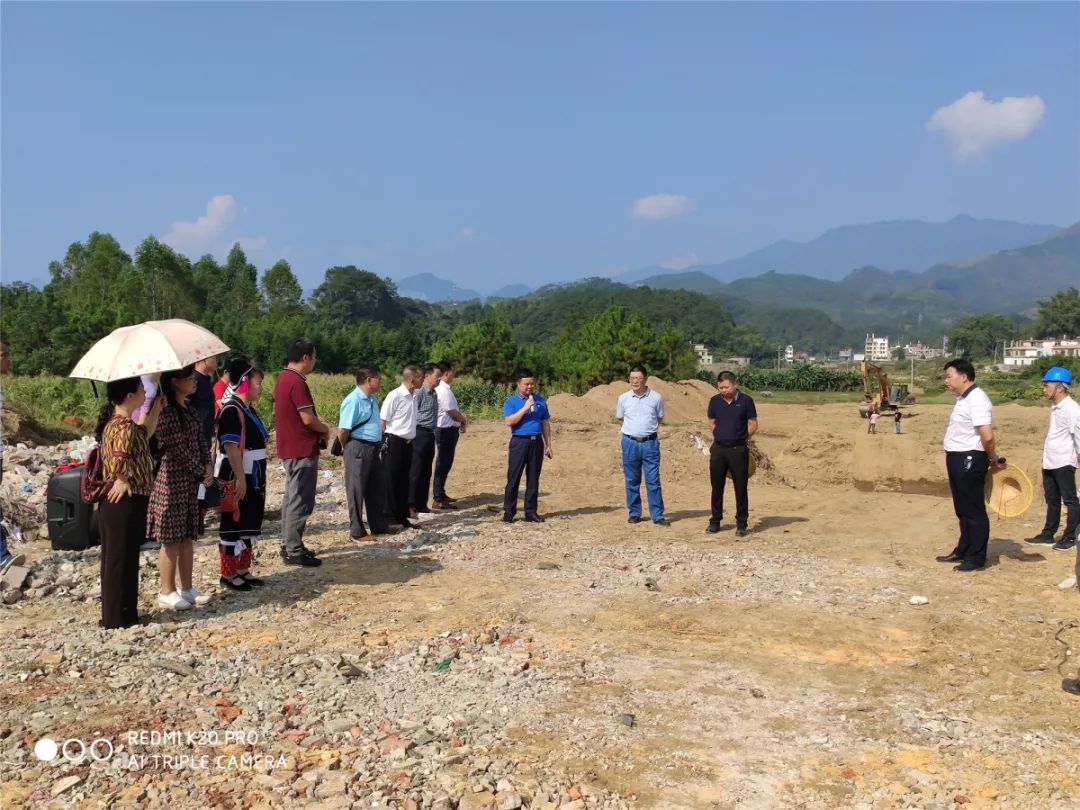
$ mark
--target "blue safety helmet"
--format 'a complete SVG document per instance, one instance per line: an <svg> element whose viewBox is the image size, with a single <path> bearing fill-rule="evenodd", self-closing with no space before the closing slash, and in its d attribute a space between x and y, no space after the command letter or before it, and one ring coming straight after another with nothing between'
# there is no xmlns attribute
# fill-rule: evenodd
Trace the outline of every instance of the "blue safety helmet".
<svg viewBox="0 0 1080 810"><path fill-rule="evenodd" d="M1044 376L1042 382L1045 383L1053 383L1051 382L1061 383L1070 387L1073 383L1073 375L1068 369L1061 367L1051 367Z"/></svg>

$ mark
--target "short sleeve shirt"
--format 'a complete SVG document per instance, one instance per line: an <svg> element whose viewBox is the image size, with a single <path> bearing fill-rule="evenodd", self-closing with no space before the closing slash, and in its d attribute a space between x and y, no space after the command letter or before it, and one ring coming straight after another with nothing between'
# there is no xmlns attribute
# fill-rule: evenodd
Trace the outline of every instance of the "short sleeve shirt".
<svg viewBox="0 0 1080 810"><path fill-rule="evenodd" d="M662 396L651 388L647 388L642 395L637 397L632 390L625 391L617 400L616 417L623 420L621 433L638 439L658 432L660 421L664 418L664 404Z"/></svg>
<svg viewBox="0 0 1080 810"><path fill-rule="evenodd" d="M440 381L435 390L437 396L439 409L437 423L437 427L442 428L449 428L458 427L461 425L449 415L449 411L460 411L456 397L450 385L444 381Z"/></svg>
<svg viewBox="0 0 1080 810"><path fill-rule="evenodd" d="M707 418L715 420L715 427L713 431L713 440L719 443L732 443L745 442L748 437L748 421L757 419L756 406L752 398L738 390L730 404L719 394L714 395L708 404Z"/></svg>
<svg viewBox="0 0 1080 810"><path fill-rule="evenodd" d="M318 453L319 434L307 427L303 422L300 415L300 410L309 409L315 414L313 397L304 375L289 368L284 368L277 379L274 393L275 425L278 457L282 459L295 459L308 458Z"/></svg>
<svg viewBox="0 0 1080 810"><path fill-rule="evenodd" d="M369 396L358 388L354 388L346 397L340 406L338 428L345 430L351 429L350 438L366 441L375 442L381 441L382 435L378 401L375 396Z"/></svg>
<svg viewBox="0 0 1080 810"><path fill-rule="evenodd" d="M154 482L147 432L144 427L125 417L114 416L106 425L102 433L100 448L103 481L111 481L122 475L128 482L134 495L148 496L152 493Z"/></svg>
<svg viewBox="0 0 1080 810"><path fill-rule="evenodd" d="M512 429L512 436L535 436L542 435L542 423L551 419L545 398L537 394L533 394L535 408L527 413ZM504 417L508 417L521 410L524 406L527 399L516 392L504 402Z"/></svg>
<svg viewBox="0 0 1080 810"><path fill-rule="evenodd" d="M992 425L992 404L987 394L976 385L972 385L961 396L957 397L944 438L943 447L946 452L962 452L985 451L978 431L979 427Z"/></svg>
<svg viewBox="0 0 1080 810"><path fill-rule="evenodd" d="M383 402L380 414L381 419L386 422L386 433L394 435L411 442L416 436L417 414L415 397L416 391L410 392L406 386L402 384L387 395Z"/></svg>
<svg viewBox="0 0 1080 810"><path fill-rule="evenodd" d="M415 396L417 415L417 426L433 430L436 426L438 411L438 397L434 390L421 386L415 392Z"/></svg>
<svg viewBox="0 0 1080 810"><path fill-rule="evenodd" d="M1042 465L1043 469L1052 470L1070 466L1075 467L1080 455L1080 404L1067 395L1062 401L1052 405L1048 431L1044 445Z"/></svg>

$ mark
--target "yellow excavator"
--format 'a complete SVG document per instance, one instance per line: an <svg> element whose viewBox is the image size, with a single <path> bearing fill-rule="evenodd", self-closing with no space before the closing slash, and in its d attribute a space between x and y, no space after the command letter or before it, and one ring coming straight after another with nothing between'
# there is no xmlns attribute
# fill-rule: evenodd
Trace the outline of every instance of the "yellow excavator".
<svg viewBox="0 0 1080 810"><path fill-rule="evenodd" d="M861 362L860 368L864 390L864 401L859 405L860 413L863 418L868 417L871 405L876 403L879 413L893 412L901 407L915 404L915 397L909 393L908 384L890 384L887 373L878 365L865 360Z"/></svg>

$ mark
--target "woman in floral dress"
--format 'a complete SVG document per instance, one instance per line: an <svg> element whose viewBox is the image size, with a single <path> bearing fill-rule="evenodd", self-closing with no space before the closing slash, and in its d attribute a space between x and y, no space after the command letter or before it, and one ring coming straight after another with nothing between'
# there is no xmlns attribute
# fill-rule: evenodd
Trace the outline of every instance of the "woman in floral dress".
<svg viewBox="0 0 1080 810"><path fill-rule="evenodd" d="M162 374L159 395L164 402L155 437L162 458L150 499L147 532L150 538L159 544L159 567L161 581L157 603L166 608L182 610L206 603L210 597L197 591L193 585L194 542L200 531L198 492L200 483L208 485L213 482L208 443L204 437L197 417L187 404L197 386L194 366Z"/></svg>

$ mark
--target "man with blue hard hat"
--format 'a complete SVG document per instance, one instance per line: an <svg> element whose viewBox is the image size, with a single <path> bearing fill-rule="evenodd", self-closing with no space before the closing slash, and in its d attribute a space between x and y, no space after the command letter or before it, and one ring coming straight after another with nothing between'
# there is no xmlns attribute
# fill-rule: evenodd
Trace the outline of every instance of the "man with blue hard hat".
<svg viewBox="0 0 1080 810"><path fill-rule="evenodd" d="M1070 396L1069 388L1073 383L1073 375L1067 368L1051 367L1043 377L1044 395L1051 403L1049 427L1044 446L1042 465L1043 486L1047 509L1046 521L1041 533L1025 541L1034 544L1052 544L1055 550L1068 551L1076 547L1077 531L1080 524L1080 500L1077 495L1076 470L1080 460L1080 404ZM1059 526L1062 503L1067 509L1066 525L1060 540L1055 543L1055 534Z"/></svg>

